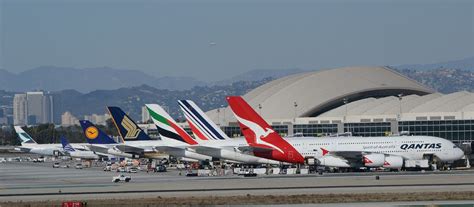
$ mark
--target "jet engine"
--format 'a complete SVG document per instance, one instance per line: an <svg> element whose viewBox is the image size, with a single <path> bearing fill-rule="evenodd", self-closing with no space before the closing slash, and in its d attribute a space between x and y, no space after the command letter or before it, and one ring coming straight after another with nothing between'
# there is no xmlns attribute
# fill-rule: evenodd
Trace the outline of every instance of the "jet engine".
<svg viewBox="0 0 474 207"><path fill-rule="evenodd" d="M404 163L404 159L400 156L390 155L385 157L385 162L383 166L384 168L397 169L402 168L402 167Z"/></svg>
<svg viewBox="0 0 474 207"><path fill-rule="evenodd" d="M363 162L365 166L370 167L381 167L384 165L385 159L385 155L383 154L377 154L373 153L375 154L369 154L363 155Z"/></svg>

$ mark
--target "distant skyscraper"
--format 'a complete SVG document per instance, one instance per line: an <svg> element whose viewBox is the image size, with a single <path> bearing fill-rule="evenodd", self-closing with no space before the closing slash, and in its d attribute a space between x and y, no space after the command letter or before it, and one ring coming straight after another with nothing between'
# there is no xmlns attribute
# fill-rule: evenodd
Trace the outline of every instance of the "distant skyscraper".
<svg viewBox="0 0 474 207"><path fill-rule="evenodd" d="M44 92L28 92L25 94L15 94L13 106L14 122L15 125L32 125L42 123L50 123L54 122L53 117L54 110L53 105L53 96L49 94L45 94Z"/></svg>
<svg viewBox="0 0 474 207"><path fill-rule="evenodd" d="M13 102L13 119L14 125L26 125L27 123L28 113L27 108L27 95L25 94L15 94Z"/></svg>
<svg viewBox="0 0 474 207"><path fill-rule="evenodd" d="M107 119L111 118L109 114L100 115L94 114L91 115L85 115L84 118L86 120L88 120L93 123L97 125L104 125L105 127Z"/></svg>
<svg viewBox="0 0 474 207"><path fill-rule="evenodd" d="M141 110L142 116L142 123L146 123L150 120L150 116L148 111L146 107L147 106L143 106Z"/></svg>
<svg viewBox="0 0 474 207"><path fill-rule="evenodd" d="M53 110L54 112L53 103L53 99L52 95L48 94L43 93L45 92L39 91L41 92L28 92L26 93L27 99L28 123L29 124L52 123L53 121ZM35 123L31 123L34 119Z"/></svg>
<svg viewBox="0 0 474 207"><path fill-rule="evenodd" d="M77 118L72 114L68 111L64 113L61 117L61 126L65 126L65 127L69 126L78 125L79 123Z"/></svg>

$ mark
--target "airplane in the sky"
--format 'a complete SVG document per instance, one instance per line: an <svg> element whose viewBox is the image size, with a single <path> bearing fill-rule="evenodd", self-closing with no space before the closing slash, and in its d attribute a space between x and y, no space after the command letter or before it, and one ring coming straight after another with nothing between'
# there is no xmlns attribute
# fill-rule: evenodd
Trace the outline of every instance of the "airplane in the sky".
<svg viewBox="0 0 474 207"><path fill-rule="evenodd" d="M443 162L451 162L460 159L464 156L464 152L458 147L450 141L442 138L427 136L404 136L382 137L302 137L282 138L241 96L231 96L226 98L234 114L238 121L242 132L250 147L266 149L256 153L256 155L285 162L296 163L304 163L305 158L313 158L317 159L320 165L336 167L380 167L397 169L401 168L406 160L412 160L433 159L433 157Z"/></svg>

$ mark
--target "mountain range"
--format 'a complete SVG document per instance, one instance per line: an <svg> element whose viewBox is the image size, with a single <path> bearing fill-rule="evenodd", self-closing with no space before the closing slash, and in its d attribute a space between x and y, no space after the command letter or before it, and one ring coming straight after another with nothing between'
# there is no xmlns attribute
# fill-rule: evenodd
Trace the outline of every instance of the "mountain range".
<svg viewBox="0 0 474 207"><path fill-rule="evenodd" d="M191 77L156 77L138 70L128 70L105 67L80 69L67 67L46 66L42 66L16 74L0 68L0 90L21 92L37 90L54 91L73 89L83 93L87 93L96 90L112 90L122 88L139 86L144 84L158 89L177 90L181 91L191 89L196 86L226 85L240 81L259 81L266 78L278 79L278 78L297 73L305 72L308 70L298 69L262 69L252 70L220 81L212 82L204 82ZM410 70L425 71L441 69L456 69L468 71L474 71L474 57L471 57L459 60L442 62L434 64L411 64L390 66L398 70Z"/></svg>
<svg viewBox="0 0 474 207"><path fill-rule="evenodd" d="M227 85L230 83L241 81L258 81L268 77L273 78L279 78L288 75L305 71L300 69L289 69L273 70L269 69L263 70L253 70L225 80L211 83L200 81L191 77L155 77L138 70L129 70L117 69L106 67L81 69L65 67L47 66L41 66L18 74L12 73L6 70L0 69L0 90L21 92L38 90L53 91L57 91L73 89L83 93L90 92L96 90L112 90L120 88L139 86L144 84L158 89L177 90L187 90L196 86L217 85Z"/></svg>
<svg viewBox="0 0 474 207"><path fill-rule="evenodd" d="M447 69L458 69L470 71L474 71L474 56L458 60L441 62L432 64L409 64L394 66L393 67L401 70L405 69L426 70Z"/></svg>

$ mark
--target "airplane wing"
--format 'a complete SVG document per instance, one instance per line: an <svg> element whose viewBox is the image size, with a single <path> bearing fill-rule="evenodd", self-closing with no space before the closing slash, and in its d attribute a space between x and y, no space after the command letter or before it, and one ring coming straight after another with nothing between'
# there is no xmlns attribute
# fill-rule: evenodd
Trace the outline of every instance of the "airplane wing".
<svg viewBox="0 0 474 207"><path fill-rule="evenodd" d="M141 148L128 145L116 145L115 148L123 152L132 153L142 153L146 150L142 148Z"/></svg>
<svg viewBox="0 0 474 207"><path fill-rule="evenodd" d="M242 152L250 153L257 152L270 152L273 150L270 148L257 147L251 146L245 146L241 147L236 148Z"/></svg>
<svg viewBox="0 0 474 207"><path fill-rule="evenodd" d="M176 151L181 151L186 149L181 147L163 146L155 146L154 148L159 151L163 152Z"/></svg>
<svg viewBox="0 0 474 207"><path fill-rule="evenodd" d="M338 151L336 152L329 152L329 154L333 155L347 159L362 159L363 153L364 152L358 151Z"/></svg>
<svg viewBox="0 0 474 207"><path fill-rule="evenodd" d="M102 153L107 153L107 152L109 148L105 146L97 145L87 145L86 148L87 148L91 151Z"/></svg>

